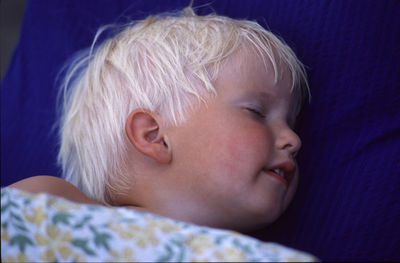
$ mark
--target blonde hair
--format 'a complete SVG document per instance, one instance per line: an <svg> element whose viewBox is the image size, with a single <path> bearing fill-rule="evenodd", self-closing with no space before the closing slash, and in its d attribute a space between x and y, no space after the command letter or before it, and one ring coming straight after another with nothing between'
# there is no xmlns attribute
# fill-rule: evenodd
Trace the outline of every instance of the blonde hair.
<svg viewBox="0 0 400 263"><path fill-rule="evenodd" d="M123 26L121 31L113 37L106 40L96 48L97 39L106 28L99 30L91 47L86 54L80 56L69 66L62 84L63 88L63 112L60 121L60 132L61 142L58 160L62 167L64 178L78 187L90 197L104 203L111 203L108 188L121 187L128 174L127 146L129 142L125 133L126 118L133 109L142 108L157 112L173 125L184 122L187 111L193 106L193 99L203 100L206 94L218 94L213 84L217 77L222 62L241 46L248 43L264 58L271 62L277 81L282 63L288 67L292 80L292 89L300 95L309 92L304 68L290 48L270 32L261 27L258 23L245 20L237 20L213 14L202 16L196 16L191 8L187 8L178 16L151 16L143 20Z"/></svg>

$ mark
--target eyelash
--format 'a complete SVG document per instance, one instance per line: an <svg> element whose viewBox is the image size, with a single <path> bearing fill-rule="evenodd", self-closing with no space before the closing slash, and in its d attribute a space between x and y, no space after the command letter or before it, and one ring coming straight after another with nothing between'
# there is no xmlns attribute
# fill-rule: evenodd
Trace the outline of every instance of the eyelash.
<svg viewBox="0 0 400 263"><path fill-rule="evenodd" d="M259 110L258 110L254 108L246 107L244 109L255 115L257 118L261 119L265 119L266 117L266 115ZM293 130L296 122L296 120L292 120L290 117L287 121L288 124L291 129Z"/></svg>
<svg viewBox="0 0 400 263"><path fill-rule="evenodd" d="M258 117L264 119L266 117L265 114L264 114L260 111L253 108L247 108L249 107L245 108L246 110L252 113Z"/></svg>

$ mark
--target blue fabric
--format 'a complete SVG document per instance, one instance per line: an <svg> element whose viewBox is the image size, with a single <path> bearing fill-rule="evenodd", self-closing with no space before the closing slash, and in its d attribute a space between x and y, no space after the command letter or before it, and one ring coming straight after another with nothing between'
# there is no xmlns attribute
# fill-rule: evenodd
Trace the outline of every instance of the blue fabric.
<svg viewBox="0 0 400 263"><path fill-rule="evenodd" d="M400 108L400 1L322 1L304 0L196 1L194 6L201 6L196 13L205 14L213 10L219 14L233 17L254 19L285 39L307 66L312 92L312 101L303 110L297 130L304 144L299 157L301 181L296 199L281 219L264 230L253 234L264 240L271 240L312 253L323 260L336 261L373 261L400 260ZM20 179L40 174L60 175L56 165L57 137L51 129L55 119L55 97L57 92L54 83L56 75L64 61L76 50L89 46L97 28L101 25L113 22L125 22L129 18L138 19L153 13L183 9L190 1L73 0L37 0L28 2L19 43L1 86L1 185L5 186Z"/></svg>

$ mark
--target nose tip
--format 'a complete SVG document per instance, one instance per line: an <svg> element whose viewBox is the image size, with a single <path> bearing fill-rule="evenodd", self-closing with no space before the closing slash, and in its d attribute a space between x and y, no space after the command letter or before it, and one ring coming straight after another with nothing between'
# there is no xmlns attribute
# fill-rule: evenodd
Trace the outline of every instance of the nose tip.
<svg viewBox="0 0 400 263"><path fill-rule="evenodd" d="M302 144L301 140L297 134L292 130L289 128L287 128L282 131L281 131L277 140L277 147L282 150L287 150L290 154L291 155L295 156L300 149Z"/></svg>

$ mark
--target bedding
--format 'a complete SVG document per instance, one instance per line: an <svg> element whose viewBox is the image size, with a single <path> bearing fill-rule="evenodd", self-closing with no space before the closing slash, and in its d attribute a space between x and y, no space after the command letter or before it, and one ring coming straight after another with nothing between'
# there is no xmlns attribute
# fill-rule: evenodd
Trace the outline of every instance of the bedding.
<svg viewBox="0 0 400 263"><path fill-rule="evenodd" d="M44 194L33 194L10 188L1 188L1 256L2 262L37 262L41 261L74 262L82 261L89 262L144 261L160 262L171 261L212 261L216 262L223 261L235 262L242 261L258 262L297 261L309 262L318 260L313 256L275 243L262 242L250 237L235 232L199 226L166 218L152 214L125 208L117 208L74 203L62 198Z"/></svg>

